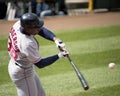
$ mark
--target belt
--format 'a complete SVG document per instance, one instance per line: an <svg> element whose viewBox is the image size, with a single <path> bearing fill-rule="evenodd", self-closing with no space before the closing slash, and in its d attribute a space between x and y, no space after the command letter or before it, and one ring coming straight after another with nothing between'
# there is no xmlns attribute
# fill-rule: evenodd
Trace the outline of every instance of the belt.
<svg viewBox="0 0 120 96"><path fill-rule="evenodd" d="M24 67L16 62L15 61L15 65L19 66L20 68L25 69L32 67L33 66L25 67Z"/></svg>
<svg viewBox="0 0 120 96"><path fill-rule="evenodd" d="M27 69L26 68L15 62L15 66L16 65L23 69Z"/></svg>

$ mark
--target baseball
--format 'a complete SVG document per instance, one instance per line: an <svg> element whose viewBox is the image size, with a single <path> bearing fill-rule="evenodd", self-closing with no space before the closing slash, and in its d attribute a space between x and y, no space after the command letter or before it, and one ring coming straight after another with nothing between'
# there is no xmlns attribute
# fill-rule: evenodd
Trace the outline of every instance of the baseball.
<svg viewBox="0 0 120 96"><path fill-rule="evenodd" d="M115 63L109 63L109 67L110 69L114 69L116 65Z"/></svg>

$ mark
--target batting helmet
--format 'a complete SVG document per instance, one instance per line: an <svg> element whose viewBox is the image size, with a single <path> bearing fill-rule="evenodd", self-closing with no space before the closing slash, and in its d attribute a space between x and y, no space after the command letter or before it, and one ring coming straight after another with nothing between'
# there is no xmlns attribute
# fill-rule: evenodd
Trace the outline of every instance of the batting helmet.
<svg viewBox="0 0 120 96"><path fill-rule="evenodd" d="M21 25L22 27L35 28L39 28L43 26L44 24L44 22L38 18L36 14L32 13L26 13L22 15L20 19Z"/></svg>

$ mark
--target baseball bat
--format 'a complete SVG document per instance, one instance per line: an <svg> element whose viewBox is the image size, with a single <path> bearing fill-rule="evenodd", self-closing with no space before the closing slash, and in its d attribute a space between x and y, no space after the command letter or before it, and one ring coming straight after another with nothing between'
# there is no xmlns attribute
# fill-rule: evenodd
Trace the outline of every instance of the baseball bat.
<svg viewBox="0 0 120 96"><path fill-rule="evenodd" d="M72 65L72 66L74 69L81 83L83 88L85 89L83 90L88 90L89 88L89 87L84 77L75 64L72 60L68 54L67 56L68 60L69 60Z"/></svg>
<svg viewBox="0 0 120 96"><path fill-rule="evenodd" d="M82 74L79 70L76 65L70 57L71 56L67 55L68 60L69 60L72 65L72 66L74 69L81 83L83 88L85 89L83 90L88 90L89 88L88 84L87 83L87 82ZM66 51L66 47L65 49L62 49L59 45L58 48L62 53L62 51Z"/></svg>

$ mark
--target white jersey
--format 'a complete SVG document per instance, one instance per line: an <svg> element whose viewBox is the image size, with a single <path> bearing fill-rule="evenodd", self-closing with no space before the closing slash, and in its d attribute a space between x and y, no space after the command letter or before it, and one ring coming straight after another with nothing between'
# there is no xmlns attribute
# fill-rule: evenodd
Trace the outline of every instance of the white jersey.
<svg viewBox="0 0 120 96"><path fill-rule="evenodd" d="M19 21L15 23L11 29L9 36L8 47L8 51L12 60L13 60L19 64L24 67L30 67L30 66L34 64L32 63L38 63L36 62L40 61L41 57L39 51L39 46L37 42L36 41L36 40L33 35L26 35L21 32L20 31L20 21Z"/></svg>

